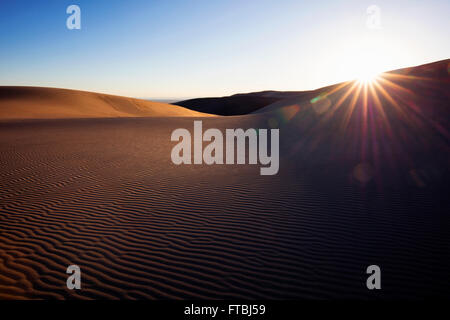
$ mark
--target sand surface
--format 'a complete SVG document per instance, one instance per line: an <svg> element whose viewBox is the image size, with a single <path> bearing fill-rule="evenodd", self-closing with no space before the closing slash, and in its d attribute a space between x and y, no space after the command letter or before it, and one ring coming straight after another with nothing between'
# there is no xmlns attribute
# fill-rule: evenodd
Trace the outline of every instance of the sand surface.
<svg viewBox="0 0 450 320"><path fill-rule="evenodd" d="M256 114L231 117L169 117L3 120L0 125L0 298L54 298L58 299L123 298L153 299L240 298L275 299L298 298L413 298L449 295L450 243L449 189L448 80L422 81L407 79L390 79L408 90L386 88L395 103L378 91L381 109L373 95L366 100L363 95L350 94L344 99L347 87L314 101L291 101ZM280 128L280 170L277 176L259 176L259 165L206 165L176 166L170 161L171 131L177 128L192 128L194 119L202 119L205 128ZM366 267L372 264L380 265L382 272L382 291L369 291L366 287ZM82 272L82 290L71 291L66 288L66 267L71 264L80 265Z"/></svg>

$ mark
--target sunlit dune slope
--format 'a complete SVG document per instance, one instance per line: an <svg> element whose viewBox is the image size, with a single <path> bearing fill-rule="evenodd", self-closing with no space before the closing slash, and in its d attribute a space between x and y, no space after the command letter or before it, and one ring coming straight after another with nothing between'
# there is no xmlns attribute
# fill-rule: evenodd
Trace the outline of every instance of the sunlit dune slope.
<svg viewBox="0 0 450 320"><path fill-rule="evenodd" d="M63 89L38 87L18 87L0 86L0 119L42 119L65 118L92 118L115 117L171 117L210 116L210 115L187 109L178 106L157 102L125 97L83 91Z"/></svg>

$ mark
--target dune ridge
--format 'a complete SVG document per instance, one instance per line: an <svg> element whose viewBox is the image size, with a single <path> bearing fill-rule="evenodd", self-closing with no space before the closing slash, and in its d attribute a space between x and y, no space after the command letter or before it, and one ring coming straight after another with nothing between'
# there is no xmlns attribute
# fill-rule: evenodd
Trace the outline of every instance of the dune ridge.
<svg viewBox="0 0 450 320"><path fill-rule="evenodd" d="M0 119L45 119L68 118L91 118L114 117L159 117L163 116L168 117L210 117L211 115L202 113L177 106L163 103L112 95L84 91L64 89L39 87L16 87L0 86Z"/></svg>

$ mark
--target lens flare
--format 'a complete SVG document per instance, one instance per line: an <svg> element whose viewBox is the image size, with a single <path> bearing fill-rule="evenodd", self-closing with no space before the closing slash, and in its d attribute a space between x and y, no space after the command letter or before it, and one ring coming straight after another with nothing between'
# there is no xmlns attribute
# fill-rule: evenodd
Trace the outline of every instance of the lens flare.
<svg viewBox="0 0 450 320"><path fill-rule="evenodd" d="M367 69L360 72L359 73L357 76L357 81L361 84L366 84L364 85L370 84L377 80L380 74L381 73L374 70Z"/></svg>

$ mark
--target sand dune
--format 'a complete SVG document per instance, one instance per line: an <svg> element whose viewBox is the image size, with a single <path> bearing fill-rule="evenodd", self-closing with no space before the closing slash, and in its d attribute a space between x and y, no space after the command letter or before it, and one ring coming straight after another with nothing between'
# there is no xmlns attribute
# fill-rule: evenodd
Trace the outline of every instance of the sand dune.
<svg viewBox="0 0 450 320"><path fill-rule="evenodd" d="M207 113L228 116L248 114L260 108L279 100L278 98L253 95L248 96L246 95L239 95L239 96L203 98L193 99L176 102L174 104L190 109Z"/></svg>
<svg viewBox="0 0 450 320"><path fill-rule="evenodd" d="M211 166L205 165L175 166L170 159L170 134L176 128L192 128L193 117L168 117L89 119L50 119L0 122L0 298L27 298L84 299L107 298L154 299L224 299L354 298L373 299L441 297L450 295L448 283L450 230L448 187L450 155L449 148L449 76L439 77L445 64L440 62L419 79L411 76L416 70L409 70L406 77L386 77L386 82L372 94L353 82L325 88L299 100L276 105L260 112L243 116L203 118L204 128L280 128L280 170L277 176L259 176L259 166L243 165ZM366 266L378 264L382 270L382 290L377 292L366 290ZM65 287L68 264L78 264L82 271L82 291L71 291Z"/></svg>
<svg viewBox="0 0 450 320"><path fill-rule="evenodd" d="M35 87L0 87L0 119L28 119L63 118L93 118L116 117L144 117L165 116L176 117L185 116L189 117L196 116L211 116L177 106L162 103L111 95L83 91L51 88Z"/></svg>
<svg viewBox="0 0 450 320"><path fill-rule="evenodd" d="M420 111L427 112L426 109L433 108L439 103L441 109L446 107L449 96L449 71L450 59L414 67L401 69L388 72L381 74L379 83L383 86L385 90L393 92L396 103L405 105L405 101L411 100L428 105ZM307 109L311 111L316 111L321 107L325 112L324 104L336 107L337 102L353 87L351 98L358 88L358 83L354 81L349 81L309 91L297 92L288 92L286 95L280 92L276 101L252 112L255 113L271 112L283 109L286 111L298 108ZM383 104L387 110L391 108L385 104L389 104L392 108L392 101L386 100L383 93L378 93L380 99L384 99ZM376 103L374 95L368 94L368 104L372 104ZM436 94L436 98L432 96L433 90ZM326 98L320 101L319 97ZM396 97L401 95L400 99Z"/></svg>
<svg viewBox="0 0 450 320"><path fill-rule="evenodd" d="M299 91L266 91L236 94L230 96L220 97L198 98L175 102L174 104L193 110L213 114L229 116L263 112L289 105L307 102L321 94L329 92L338 87L342 87L345 83L340 83L321 88L315 90ZM445 81L448 76L448 69L449 59L418 66L391 71L387 74L398 74L417 77L434 79L434 81ZM350 81L346 83L354 83Z"/></svg>
<svg viewBox="0 0 450 320"><path fill-rule="evenodd" d="M242 115L248 114L273 103L282 100L292 97L298 97L310 93L310 91L287 91L283 92L275 91L262 91L260 92L246 93L223 97L198 98L181 101L173 103L176 105L182 106L189 109L207 113L227 116Z"/></svg>

